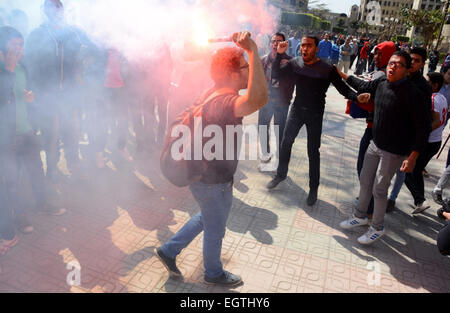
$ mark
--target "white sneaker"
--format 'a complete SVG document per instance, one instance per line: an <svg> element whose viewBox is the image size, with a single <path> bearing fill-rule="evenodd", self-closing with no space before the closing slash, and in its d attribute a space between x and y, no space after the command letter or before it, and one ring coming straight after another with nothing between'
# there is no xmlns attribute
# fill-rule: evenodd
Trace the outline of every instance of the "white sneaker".
<svg viewBox="0 0 450 313"><path fill-rule="evenodd" d="M258 166L258 170L261 172L275 172L277 170L278 166L278 162L271 162L269 163L260 163Z"/></svg>
<svg viewBox="0 0 450 313"><path fill-rule="evenodd" d="M377 230L375 229L371 226L367 232L356 240L361 244L365 244L366 245L371 244L376 241L380 239L384 234L384 228L381 230Z"/></svg>
<svg viewBox="0 0 450 313"><path fill-rule="evenodd" d="M428 201L424 201L424 202L415 206L415 210L411 213L414 214L418 214L423 212L429 208L430 208L430 205L426 202Z"/></svg>
<svg viewBox="0 0 450 313"><path fill-rule="evenodd" d="M260 159L262 163L266 163L270 162L272 158L272 154L271 153L265 154L261 153L260 158Z"/></svg>
<svg viewBox="0 0 450 313"><path fill-rule="evenodd" d="M344 221L339 224L341 228L346 229L351 229L355 227L360 226L368 225L369 223L368 218L358 218L353 215L352 217Z"/></svg>

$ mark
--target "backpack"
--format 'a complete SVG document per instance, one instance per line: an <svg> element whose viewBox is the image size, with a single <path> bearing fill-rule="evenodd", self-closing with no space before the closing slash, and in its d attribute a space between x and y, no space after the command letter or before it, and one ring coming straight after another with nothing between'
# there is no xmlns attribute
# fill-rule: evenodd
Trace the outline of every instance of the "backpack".
<svg viewBox="0 0 450 313"><path fill-rule="evenodd" d="M200 180L206 171L207 165L202 156L201 160L194 160L194 134L197 132L203 133L202 125L199 121L203 120L203 110L204 106L216 98L231 93L224 90L225 89L215 91L214 89L206 92L196 103L179 115L169 128L160 159L160 166L162 173L168 181L178 187L185 187ZM191 135L183 137L183 133L178 130L189 129ZM175 143L182 147L188 148L176 151ZM178 134L178 136L172 138L172 134ZM177 157L175 159L173 151L177 153ZM202 142L202 153L203 151L203 140ZM201 120L195 117L202 117Z"/></svg>

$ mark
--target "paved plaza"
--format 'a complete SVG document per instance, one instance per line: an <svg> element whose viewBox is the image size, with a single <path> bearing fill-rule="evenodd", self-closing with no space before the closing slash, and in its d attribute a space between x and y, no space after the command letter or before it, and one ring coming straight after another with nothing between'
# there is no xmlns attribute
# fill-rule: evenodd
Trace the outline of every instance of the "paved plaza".
<svg viewBox="0 0 450 313"><path fill-rule="evenodd" d="M115 153L109 154L108 168L99 170L85 157L83 161L84 175L73 177L64 175L64 163L60 164L63 171L53 189L53 201L68 209L68 213L57 218L28 212L36 230L30 235L20 235L20 243L6 255L0 258L0 292L18 292L193 293L237 292L242 293L323 293L334 292L364 293L423 293L450 292L450 258L440 255L436 246L437 234L444 224L436 215L437 205L430 201L432 208L417 216L412 215L413 199L404 185L397 202L397 210L387 215L385 223L386 235L372 246L359 245L356 239L366 231L365 227L348 231L339 228L339 223L351 213L354 200L359 191L356 164L359 142L365 128L365 120L355 120L344 114L347 101L331 86L327 100L321 151L321 184L319 190L319 200L312 208L306 205L308 186L308 161L306 147L306 133L303 129L295 144L288 179L270 193L265 187L273 174L258 172L256 161L242 161L235 176L234 198L222 252L224 268L243 277L244 284L234 289L206 285L203 281L202 239L201 235L178 256L177 262L184 276L183 280L171 279L153 251L181 228L188 219L199 210L188 189L175 188L165 180L159 170L159 152L155 151L147 157L137 157L130 163L120 160ZM444 170L447 153L446 148L439 160L433 159L427 167L430 177L425 179L426 197L431 200L430 191ZM245 125L256 124L257 114L245 119ZM81 278L79 286L69 286L68 281L76 282L77 277ZM31 200L27 196L23 201L23 206L28 207ZM88 152L88 146L82 144L81 153ZM24 182L24 190L29 194L29 186ZM444 138L450 133L446 128Z"/></svg>

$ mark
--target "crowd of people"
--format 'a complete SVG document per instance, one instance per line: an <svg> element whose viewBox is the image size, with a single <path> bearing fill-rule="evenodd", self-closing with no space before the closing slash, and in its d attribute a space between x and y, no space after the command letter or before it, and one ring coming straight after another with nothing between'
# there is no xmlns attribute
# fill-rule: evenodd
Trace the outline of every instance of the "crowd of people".
<svg viewBox="0 0 450 313"><path fill-rule="evenodd" d="M366 118L367 127L361 138L356 168L360 182L360 189L353 216L339 224L344 230L370 224L368 231L357 240L362 244L372 244L384 235L384 216L395 209L395 201L404 182L414 201L414 214L420 214L430 207L425 197L423 174L428 163L442 146L442 133L448 121L450 72L448 63L437 73L436 51L430 57L429 73L423 74L428 55L426 48L410 47L389 41L377 43L350 36L323 34L302 34L297 31L288 36L279 31L270 37L267 54L259 56L263 47L257 45L248 31L233 34L233 41L238 47L218 49L211 58L210 72L214 87L204 92L196 103L204 124L217 125L225 134L227 126L241 125L244 117L258 112L258 126L270 126L272 118L279 129L275 148L269 143L270 130L260 136L260 171L273 171L277 173L266 187L272 190L287 178L293 145L302 127L307 128L307 152L309 160L309 190L307 205L312 206L317 202L320 182L320 150L326 94L331 83L348 101L347 112L355 118ZM0 28L0 257L18 243L18 232L31 233L34 229L25 212L18 203L22 195L20 172L24 169L30 182L36 210L54 216L65 214L66 209L54 205L48 196L48 190L59 177L58 165L63 151L69 173L73 176L86 176L80 163L79 139L87 137L92 154L87 156L99 168L105 168L107 141L114 140L114 150L126 163L134 160L128 149L131 125L137 152L144 154L155 148L166 149L167 126L175 119L168 113L173 64L168 45L159 47L162 57L136 63L124 56L118 47L97 45L79 29L64 23L64 8L61 0L45 0L43 9L48 20L28 34L21 13L15 10L6 26ZM240 277L223 269L221 261L221 247L232 203L233 179L238 163L236 146L234 160L227 157L206 162L189 187L201 209L170 240L154 251L171 275L183 276L176 264L176 257L199 233L204 232L203 255L206 283L233 286L243 282ZM433 200L443 206L437 213L444 220L450 220L450 201L443 200L443 192L450 179L450 148L447 167L432 193ZM441 254L450 255L450 227L447 223L436 239ZM396 178L389 199L388 192L394 174ZM185 96L186 107L195 101ZM45 151L45 159L41 159L41 150ZM348 74L355 64L354 75ZM247 94L238 93L247 88Z"/></svg>

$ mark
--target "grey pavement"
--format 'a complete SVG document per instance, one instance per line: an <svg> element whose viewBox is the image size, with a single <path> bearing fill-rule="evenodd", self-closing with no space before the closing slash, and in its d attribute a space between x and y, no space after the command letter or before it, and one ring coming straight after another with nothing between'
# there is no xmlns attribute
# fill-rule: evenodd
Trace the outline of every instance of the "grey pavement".
<svg viewBox="0 0 450 313"><path fill-rule="evenodd" d="M439 160L433 159L427 167L430 177L426 179L426 195L431 201L432 208L417 216L412 216L412 198L407 189L403 188L397 201L397 211L387 215L385 226L387 234L372 246L361 246L356 240L366 228L348 231L339 229L339 223L351 213L359 188L356 170L356 164L359 142L365 128L365 121L352 119L344 113L347 102L332 86L328 93L321 151L321 184L319 190L319 200L312 208L306 205L308 186L308 165L305 130L301 132L295 144L288 179L270 193L265 186L271 178L271 173L258 173L256 161L241 161L235 177L234 200L223 244L222 256L225 269L242 276L244 284L234 289L227 289L203 284L202 234L176 258L184 280L171 279L152 249L159 246L179 230L190 217L198 211L198 207L188 190L171 186L163 177L159 170L159 152L155 151L145 158L136 157L131 164L121 160L111 151L107 168L98 171L90 161L88 146L82 145L84 176L70 176L61 161L62 175L53 186L53 201L69 210L65 216L53 217L27 212L36 230L30 235L20 235L20 243L6 255L0 258L0 292L57 292L208 293L226 292L249 293L326 293L330 292L423 293L450 292L450 258L441 256L436 246L436 237L443 224L436 216L437 205L432 203L430 191L444 170L447 148ZM256 114L244 120L246 124L256 124ZM25 196L22 206L29 207L32 200ZM24 182L24 190L29 193L29 186ZM450 132L446 128L444 138Z"/></svg>

